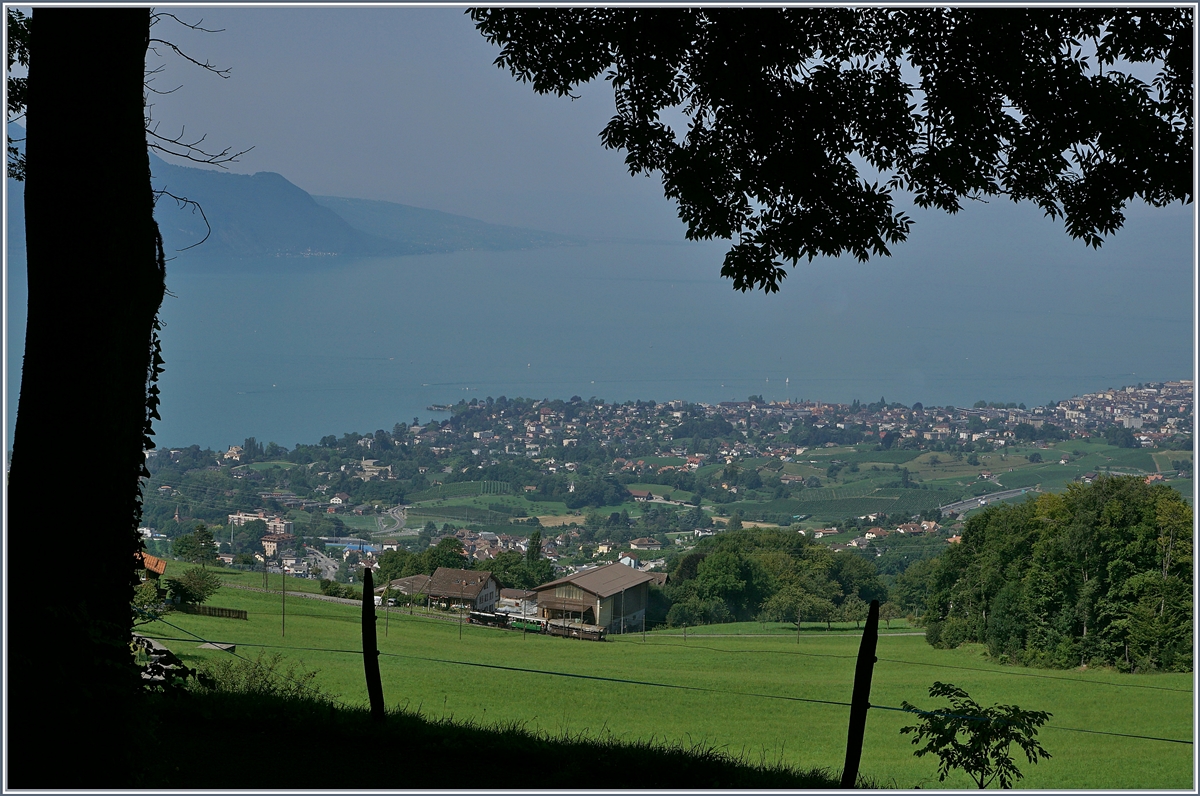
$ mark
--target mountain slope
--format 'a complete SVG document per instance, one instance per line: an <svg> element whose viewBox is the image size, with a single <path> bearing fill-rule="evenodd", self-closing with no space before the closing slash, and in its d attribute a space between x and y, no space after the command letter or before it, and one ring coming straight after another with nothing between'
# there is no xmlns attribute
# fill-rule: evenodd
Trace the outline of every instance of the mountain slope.
<svg viewBox="0 0 1200 796"><path fill-rule="evenodd" d="M357 229L404 246L439 252L468 249L507 250L563 245L579 245L582 239L529 229L491 224L476 219L392 202L324 196L312 196L316 203L332 210Z"/></svg>
<svg viewBox="0 0 1200 796"><path fill-rule="evenodd" d="M333 197L313 197L278 173L264 172L248 175L177 165L150 154L153 187L170 193L160 198L155 212L168 258L183 250L204 261L252 257L365 256L392 256L446 252L468 249L506 250L577 244L583 240L539 231L491 224L472 218L389 202ZM7 214L10 255L24 256L23 184L9 179ZM24 138L24 130L16 124L8 126L14 138ZM190 200L191 205L173 201L172 196Z"/></svg>
<svg viewBox="0 0 1200 796"><path fill-rule="evenodd" d="M277 173L261 172L251 175L231 174L170 164L151 154L152 182L155 188L198 203L204 216L193 206L183 206L164 195L158 202L156 214L168 253L194 245L205 237L205 217L213 232L195 251L207 257L406 254L415 252L400 250L392 243L354 228L334 212L317 204L312 197Z"/></svg>

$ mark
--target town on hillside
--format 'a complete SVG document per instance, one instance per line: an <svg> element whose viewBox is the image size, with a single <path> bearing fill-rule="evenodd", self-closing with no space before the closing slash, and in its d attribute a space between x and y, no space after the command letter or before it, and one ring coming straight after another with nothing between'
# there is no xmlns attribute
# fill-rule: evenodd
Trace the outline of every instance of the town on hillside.
<svg viewBox="0 0 1200 796"><path fill-rule="evenodd" d="M389 552L422 555L431 574L431 552L452 545L456 556L439 562L504 573L532 554L549 565L545 581L613 563L644 573L665 573L706 537L739 528L789 529L836 552L868 559L885 582L957 541L963 515L996 502L1092 481L1101 474L1134 475L1191 494L1192 381L1171 381L1116 388L1040 406L980 401L971 407L887 403L746 400L715 404L642 401L495 399L460 401L444 420L324 438L292 449L250 438L221 452L192 447L149 451L143 533L148 553L171 556L173 541L204 524L226 564L349 583L364 565L378 571ZM500 586L537 587L525 573Z"/></svg>

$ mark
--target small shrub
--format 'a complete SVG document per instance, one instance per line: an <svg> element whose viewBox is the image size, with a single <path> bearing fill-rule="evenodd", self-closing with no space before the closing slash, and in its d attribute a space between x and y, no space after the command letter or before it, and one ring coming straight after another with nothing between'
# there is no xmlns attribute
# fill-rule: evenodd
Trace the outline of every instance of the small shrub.
<svg viewBox="0 0 1200 796"><path fill-rule="evenodd" d="M261 650L255 660L231 656L203 662L198 668L202 679L194 685L195 690L246 695L268 696L295 699L312 699L333 702L336 698L324 692L312 682L319 673L315 670L307 670L302 663L287 663L286 668L282 668L284 659L280 653L268 654Z"/></svg>
<svg viewBox="0 0 1200 796"><path fill-rule="evenodd" d="M319 586L321 593L329 596L347 599L362 600L362 593L347 585L342 584L326 579L322 579Z"/></svg>
<svg viewBox="0 0 1200 796"><path fill-rule="evenodd" d="M931 753L939 757L939 780L944 782L951 769L962 769L982 790L994 781L1006 789L1023 777L1008 751L1014 742L1023 750L1030 764L1052 757L1036 739L1037 730L1053 715L1047 712L1022 710L1016 705L997 705L984 709L964 691L950 684L935 682L929 689L930 697L948 697L949 707L932 711L921 710L906 701L902 702L902 708L920 716L919 724L903 727L900 734L915 734L912 744L926 743L914 753L918 758Z"/></svg>
<svg viewBox="0 0 1200 796"><path fill-rule="evenodd" d="M946 649L954 649L966 642L971 640L970 628L967 622L957 617L950 617L943 622L940 631L940 637L935 646Z"/></svg>

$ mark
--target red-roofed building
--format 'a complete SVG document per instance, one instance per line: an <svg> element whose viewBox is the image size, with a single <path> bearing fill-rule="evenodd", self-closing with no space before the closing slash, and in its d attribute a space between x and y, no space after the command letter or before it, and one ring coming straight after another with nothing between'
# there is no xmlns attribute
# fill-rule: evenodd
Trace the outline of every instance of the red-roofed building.
<svg viewBox="0 0 1200 796"><path fill-rule="evenodd" d="M166 563L165 561L145 552L136 552L135 556L141 580L153 579L157 580L165 573Z"/></svg>

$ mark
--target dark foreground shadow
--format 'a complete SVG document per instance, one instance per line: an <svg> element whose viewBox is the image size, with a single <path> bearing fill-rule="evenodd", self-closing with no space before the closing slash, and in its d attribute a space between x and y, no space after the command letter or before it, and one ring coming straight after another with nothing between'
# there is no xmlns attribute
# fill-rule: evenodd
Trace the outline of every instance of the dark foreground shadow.
<svg viewBox="0 0 1200 796"><path fill-rule="evenodd" d="M138 765L132 785L140 788L263 789L579 789L742 789L757 788L826 789L838 787L838 777L826 770L803 771L775 762L738 759L719 749L651 741L630 741L577 735L556 737L518 724L481 726L476 723L425 717L413 710L390 710L384 722L372 722L367 708L345 708L326 701L255 695L179 693L146 695L141 729L136 733Z"/></svg>

